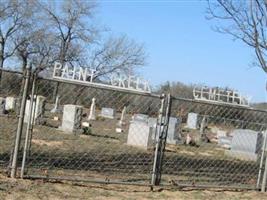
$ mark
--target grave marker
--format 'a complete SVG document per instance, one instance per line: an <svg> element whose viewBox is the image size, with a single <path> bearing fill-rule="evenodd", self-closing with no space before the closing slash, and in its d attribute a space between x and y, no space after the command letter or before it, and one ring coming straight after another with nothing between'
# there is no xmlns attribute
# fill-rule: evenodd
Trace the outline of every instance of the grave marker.
<svg viewBox="0 0 267 200"><path fill-rule="evenodd" d="M263 139L262 138L262 134L258 132L252 130L246 129L237 129L232 132L233 138L231 144L231 149L228 153L228 155L242 159L247 160L251 160L255 161L257 160L257 156L261 148Z"/></svg>
<svg viewBox="0 0 267 200"><path fill-rule="evenodd" d="M14 97L6 97L5 108L5 110L10 111L11 110L15 110L16 102L16 98Z"/></svg>
<svg viewBox="0 0 267 200"><path fill-rule="evenodd" d="M90 112L88 118L88 120L95 120L96 118L95 110L96 108L96 104L95 103L96 99L94 98L92 98L92 104L91 102Z"/></svg>
<svg viewBox="0 0 267 200"><path fill-rule="evenodd" d="M187 128L193 129L197 129L198 121L198 114L196 113L188 113L187 124Z"/></svg>
<svg viewBox="0 0 267 200"><path fill-rule="evenodd" d="M121 125L125 124L124 117L125 119L126 109L127 109L125 105L122 111L120 120L118 124L119 126L123 126Z"/></svg>
<svg viewBox="0 0 267 200"><path fill-rule="evenodd" d="M68 132L72 132L80 129L81 128L82 116L83 108L82 106L67 104L69 105L64 105L63 110L63 114L61 130Z"/></svg>
<svg viewBox="0 0 267 200"><path fill-rule="evenodd" d="M102 108L101 111L100 117L101 116L105 118L114 119L115 117L115 113L114 109L110 108Z"/></svg>
<svg viewBox="0 0 267 200"><path fill-rule="evenodd" d="M127 141L127 145L135 146L140 147L146 149L152 144L151 135L152 137L152 128L147 124L149 123L138 121L132 121L130 124Z"/></svg>
<svg viewBox="0 0 267 200"><path fill-rule="evenodd" d="M135 121L148 122L149 116L144 114L134 114L132 117L132 121Z"/></svg>
<svg viewBox="0 0 267 200"><path fill-rule="evenodd" d="M53 110L52 108L51 113L55 113L59 111L59 100L60 96L58 95L57 94L55 104Z"/></svg>
<svg viewBox="0 0 267 200"><path fill-rule="evenodd" d="M39 119L41 119L44 113L45 102L46 98L42 96L38 95L34 95L34 97L32 111L31 116L32 114L31 120L32 118L31 122L33 125L37 124ZM30 110L31 100L29 100L31 99L27 100L25 110L24 122L27 123L29 123L30 114Z"/></svg>

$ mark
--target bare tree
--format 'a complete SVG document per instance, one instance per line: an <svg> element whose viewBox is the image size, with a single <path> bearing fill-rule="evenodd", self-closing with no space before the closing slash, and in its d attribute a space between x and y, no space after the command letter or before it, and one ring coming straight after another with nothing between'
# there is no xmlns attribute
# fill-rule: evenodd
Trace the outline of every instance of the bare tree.
<svg viewBox="0 0 267 200"><path fill-rule="evenodd" d="M128 75L133 75L136 68L145 65L146 55L143 45L141 45L130 39L124 35L120 37L111 37L102 45L96 50L92 54L89 59L90 64L88 65L92 68L96 70L94 79L100 78L104 79L115 73L118 73Z"/></svg>
<svg viewBox="0 0 267 200"><path fill-rule="evenodd" d="M89 57L85 55L85 60L80 59L80 61L84 61L80 65L85 66L95 70L94 80L104 81L104 82L108 81L111 76L115 74L126 75L126 76L131 75L136 75L136 68L145 65L146 61L146 54L143 46L128 38L128 37L124 35L120 37L111 37L104 42L99 44L94 51L91 52ZM77 103L78 99L81 97L84 92L86 87L77 87L76 92L77 92L74 104Z"/></svg>
<svg viewBox="0 0 267 200"><path fill-rule="evenodd" d="M4 68L4 61L12 56L13 56L20 44L21 43L15 43L11 40L13 39L15 34L24 27L27 22L27 18L32 14L31 10L31 5L32 5L29 1L25 0L26 1L15 0L9 1L11 0L2 0L0 6L0 68ZM2 72L0 69L0 81L1 79Z"/></svg>
<svg viewBox="0 0 267 200"><path fill-rule="evenodd" d="M267 18L267 4L266 0L251 0L247 1L243 0L242 1L228 0L216 0L214 1L208 0L208 10L207 8L208 15L208 19L216 19L220 22L225 21L226 25L217 27L216 26L215 30L221 33L230 34L235 39L241 40L243 42L254 49L257 59L256 65L259 66L267 73L267 66L266 62L267 54L266 56L267 44L266 36Z"/></svg>
<svg viewBox="0 0 267 200"><path fill-rule="evenodd" d="M72 0L68 0L70 1L59 2L59 4L53 7L53 5L40 2L41 7L45 10L46 21L52 32L56 34L58 41L58 51L57 60L62 64L75 62L79 63L80 54L78 54L82 51L84 44L88 45L94 42L97 32L91 22L92 21L94 9L96 5L94 1ZM55 88L53 97L56 98L58 91L59 84L57 84Z"/></svg>

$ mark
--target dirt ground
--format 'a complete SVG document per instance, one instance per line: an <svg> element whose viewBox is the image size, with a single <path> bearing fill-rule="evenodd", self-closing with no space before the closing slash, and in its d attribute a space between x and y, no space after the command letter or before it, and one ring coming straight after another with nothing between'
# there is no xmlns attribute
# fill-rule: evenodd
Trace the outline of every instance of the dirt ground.
<svg viewBox="0 0 267 200"><path fill-rule="evenodd" d="M129 199L131 200L136 199L140 200L151 199L178 199L185 200L191 199L210 200L228 199L237 200L241 199L252 200L260 199L259 200L267 199L267 195L266 194L254 191L238 191L208 190L200 190L189 188L179 189L175 188L154 188L153 192L150 187L133 186L115 185L92 184L65 182L45 182L41 180L28 180L10 179L0 175L0 200L31 200L40 199L45 200L49 199L53 200L80 199L91 199L100 200L105 199L118 200Z"/></svg>

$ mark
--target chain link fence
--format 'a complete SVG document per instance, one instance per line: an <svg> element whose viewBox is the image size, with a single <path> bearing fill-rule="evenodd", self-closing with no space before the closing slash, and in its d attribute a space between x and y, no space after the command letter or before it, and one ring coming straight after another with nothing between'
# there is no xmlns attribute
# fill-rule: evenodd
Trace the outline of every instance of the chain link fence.
<svg viewBox="0 0 267 200"><path fill-rule="evenodd" d="M14 73L9 70L2 72L2 78L0 84L0 173L8 173L10 166L10 161L11 155L13 151L16 131L17 130L18 118L20 106L21 93L23 90L22 86L23 78L22 74L18 72Z"/></svg>
<svg viewBox="0 0 267 200"><path fill-rule="evenodd" d="M250 188L260 188L264 174L266 141L265 133L267 121L267 112L265 111L237 105L230 105L178 98L153 94L142 93L82 84L32 76L29 83L29 89L25 102L24 119L20 118L18 110L22 101L23 86L22 75L18 73L4 72L1 84L1 96L9 101L7 97L13 97L17 100L13 110L3 112L0 117L0 144L0 164L3 170L7 169L15 143L15 135L19 123L18 119L23 120L24 124L21 134L21 139L17 151L17 164L21 176L25 178L41 178L128 184L187 186L203 187ZM54 89L58 85L57 99L54 95Z"/></svg>
<svg viewBox="0 0 267 200"><path fill-rule="evenodd" d="M113 90L54 81L45 79L38 79L36 83L36 90L37 98L44 99L44 103L39 99L39 105L36 104L37 118L33 120L33 125L30 140L30 145L28 155L25 164L25 176L34 177L38 176L63 178L67 179L71 178L93 180L107 182L124 182L144 184L149 184L152 169L154 149L153 142L149 143L150 138L152 133L150 128L146 123L142 123L143 117L150 116L157 117L161 102L159 96L135 94ZM53 89L59 82L58 103L55 107L53 100ZM92 98L94 101L93 116L90 116L90 109L92 106ZM30 104L30 98L27 103ZM125 112L122 118L122 112ZM140 123L136 122L140 119Z"/></svg>
<svg viewBox="0 0 267 200"><path fill-rule="evenodd" d="M264 132L266 129L267 112L253 109L236 105L230 105L177 98L173 98L171 109L171 119L178 119L178 123L179 131L177 131L179 139L175 145L167 144L165 153L165 157L162 169L163 169L162 184L197 186L239 187L250 188L254 188L259 187L260 180L259 173L262 174L262 169L261 157L263 152Z"/></svg>

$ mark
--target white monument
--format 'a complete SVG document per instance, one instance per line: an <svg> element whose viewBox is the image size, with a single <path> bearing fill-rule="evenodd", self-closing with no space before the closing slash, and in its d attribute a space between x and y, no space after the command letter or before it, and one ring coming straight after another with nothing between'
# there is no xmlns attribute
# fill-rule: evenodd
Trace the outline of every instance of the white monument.
<svg viewBox="0 0 267 200"><path fill-rule="evenodd" d="M121 125L125 124L124 117L125 119L126 109L127 109L125 105L124 107L121 114L120 120L118 124L120 125L118 126L123 126Z"/></svg>
<svg viewBox="0 0 267 200"><path fill-rule="evenodd" d="M5 110L10 111L11 110L15 110L16 102L16 98L14 97L6 97L5 108Z"/></svg>
<svg viewBox="0 0 267 200"><path fill-rule="evenodd" d="M95 98L92 98L92 104L91 102L90 112L88 118L88 120L95 120L96 118L95 110L96 108L95 100L96 102Z"/></svg>
<svg viewBox="0 0 267 200"><path fill-rule="evenodd" d="M59 111L59 107L58 109L59 105L59 100L60 96L58 95L57 94L55 104L53 110L52 108L51 113L55 113Z"/></svg>
<svg viewBox="0 0 267 200"><path fill-rule="evenodd" d="M64 105L63 110L62 127L61 125L60 129L67 132L72 132L80 129L81 128L82 116L83 108L82 106L67 104L69 105Z"/></svg>
<svg viewBox="0 0 267 200"><path fill-rule="evenodd" d="M198 114L196 113L188 113L187 124L187 126L186 127L190 129L197 129L198 125Z"/></svg>
<svg viewBox="0 0 267 200"><path fill-rule="evenodd" d="M127 145L135 146L140 147L146 149L152 144L151 135L152 137L152 128L147 124L149 123L138 121L132 121L130 124L127 141Z"/></svg>
<svg viewBox="0 0 267 200"><path fill-rule="evenodd" d="M33 105L32 109L31 118L31 122L33 125L37 124L39 119L43 116L44 113L45 103L46 98L43 96L38 95L34 95ZM27 123L29 122L30 116L30 111L31 99L27 100L26 105L24 118L24 122Z"/></svg>

